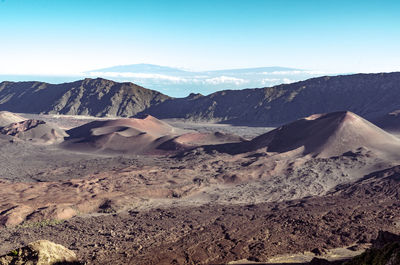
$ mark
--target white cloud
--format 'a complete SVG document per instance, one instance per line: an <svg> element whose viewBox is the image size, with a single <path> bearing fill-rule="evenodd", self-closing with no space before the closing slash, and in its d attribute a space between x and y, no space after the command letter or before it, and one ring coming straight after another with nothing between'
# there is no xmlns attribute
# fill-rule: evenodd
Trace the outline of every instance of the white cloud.
<svg viewBox="0 0 400 265"><path fill-rule="evenodd" d="M199 75L197 74L185 76L174 76L160 73L145 73L123 72L90 72L84 75L91 77L115 78L129 80L132 82L137 82L145 86L148 85L172 84L203 85L207 86L230 85L241 86L250 84L253 86L269 86L281 84L287 84L299 81L298 74L303 73L312 73L309 71L299 71L284 71L264 72L265 76L249 77L243 78L225 75L216 76L208 75Z"/></svg>
<svg viewBox="0 0 400 265"><path fill-rule="evenodd" d="M220 76L211 78L205 75L201 76L197 75L189 78L180 77L161 74L149 73L143 73L121 72L91 72L86 75L93 77L119 78L130 78L147 82L169 82L177 84L179 83L183 83L187 84L190 83L218 85L221 84L228 84L241 85L249 82L244 79L234 77L224 76Z"/></svg>
<svg viewBox="0 0 400 265"><path fill-rule="evenodd" d="M272 84L280 83L278 82L282 79L274 78L265 78L261 80L261 84L263 85Z"/></svg>
<svg viewBox="0 0 400 265"><path fill-rule="evenodd" d="M265 78L261 80L261 84L264 85L274 85L283 84L287 84L295 82L299 81L298 80L294 80L287 78Z"/></svg>
<svg viewBox="0 0 400 265"><path fill-rule="evenodd" d="M292 80L288 78L283 78L282 81L282 83L287 84L291 83L296 82L296 80Z"/></svg>
<svg viewBox="0 0 400 265"><path fill-rule="evenodd" d="M211 78L204 80L205 83L210 84L216 85L224 83L239 85L247 83L248 81L244 79L232 77L224 76L221 76L217 77Z"/></svg>

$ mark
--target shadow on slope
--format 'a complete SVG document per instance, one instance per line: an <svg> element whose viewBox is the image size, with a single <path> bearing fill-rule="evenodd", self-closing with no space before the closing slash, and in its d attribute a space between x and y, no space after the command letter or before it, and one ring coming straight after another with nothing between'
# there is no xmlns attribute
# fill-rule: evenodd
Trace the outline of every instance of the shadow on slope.
<svg viewBox="0 0 400 265"><path fill-rule="evenodd" d="M374 123L378 126L386 130L387 131L394 133L400 133L400 110L396 110L396 111L391 112L378 118L373 120Z"/></svg>

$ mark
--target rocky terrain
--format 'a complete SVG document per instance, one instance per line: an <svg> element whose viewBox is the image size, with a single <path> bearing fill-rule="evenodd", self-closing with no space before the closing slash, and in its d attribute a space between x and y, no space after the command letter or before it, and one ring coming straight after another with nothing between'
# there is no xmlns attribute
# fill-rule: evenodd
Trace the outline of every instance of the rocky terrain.
<svg viewBox="0 0 400 265"><path fill-rule="evenodd" d="M2 127L0 138L1 171L0 188L0 256L37 240L47 239L75 251L80 262L91 264L215 264L262 262L275 264L279 261L307 262L321 258L335 262L360 254L381 230L400 233L400 200L400 140L354 113L344 111L310 116L274 129L266 128L262 134L250 139L234 135L235 127L211 125L207 128L183 123L161 121L151 116L125 119L79 119L67 116L18 115L7 113L1 122L5 123L12 117L22 117L23 122L11 118L12 123ZM50 119L53 128L68 128L63 142L51 144L19 137L19 132L30 133L40 126L47 125ZM225 133L217 132L216 128L225 128Z"/></svg>
<svg viewBox="0 0 400 265"><path fill-rule="evenodd" d="M400 236L395 234L389 233L384 231L380 231L378 235L377 239L373 240L373 244L371 248L360 255L356 257L345 263L345 265L360 265L364 264L379 265L377 264L391 265L400 264Z"/></svg>
<svg viewBox="0 0 400 265"><path fill-rule="evenodd" d="M396 98L400 92L400 73L362 74L320 77L294 83L262 88L220 91L204 96L200 94L192 94L184 98L171 98L158 92L146 89L131 83L119 83L101 78L84 80L56 85L37 82L0 82L0 110L29 113L45 113L79 115L89 115L101 117L110 116L122 116L129 117L135 115L149 114L160 119L166 119L177 118L195 121L218 122L248 126L277 126L317 113L324 113L349 110L369 120L375 120L400 108Z"/></svg>
<svg viewBox="0 0 400 265"><path fill-rule="evenodd" d="M35 240L44 238L59 243L76 252L79 258L93 264L225 264L233 260L265 261L279 254L294 253L305 251L316 251L315 257L328 249L345 246L357 249L357 245L372 242L377 236L380 229L399 232L399 169L397 167L374 173L354 185L344 186L334 190L325 197L311 197L283 202L237 205L216 205L208 204L201 206L158 208L150 210L138 210L94 216L83 216L61 222L34 223L3 229L0 238L4 242L0 251L6 251Z"/></svg>

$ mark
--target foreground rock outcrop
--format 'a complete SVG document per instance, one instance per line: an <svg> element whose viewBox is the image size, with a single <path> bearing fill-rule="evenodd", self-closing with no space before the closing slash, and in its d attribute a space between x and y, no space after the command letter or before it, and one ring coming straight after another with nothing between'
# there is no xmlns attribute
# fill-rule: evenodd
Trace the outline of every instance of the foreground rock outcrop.
<svg viewBox="0 0 400 265"><path fill-rule="evenodd" d="M12 251L6 255L0 257L0 265L22 264L37 265L41 265L68 264L72 265L76 264L80 264L74 252L66 248L61 245L45 240L39 240L29 244L26 246Z"/></svg>
<svg viewBox="0 0 400 265"><path fill-rule="evenodd" d="M373 243L373 247L362 254L343 264L346 265L362 265L366 264L371 265L396 265L400 264L400 236L389 232L380 231L377 239Z"/></svg>

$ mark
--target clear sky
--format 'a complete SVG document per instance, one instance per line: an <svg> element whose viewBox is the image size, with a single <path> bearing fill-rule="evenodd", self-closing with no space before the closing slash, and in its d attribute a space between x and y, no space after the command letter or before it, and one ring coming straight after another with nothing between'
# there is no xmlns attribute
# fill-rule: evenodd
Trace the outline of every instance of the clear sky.
<svg viewBox="0 0 400 265"><path fill-rule="evenodd" d="M0 74L68 74L117 65L145 63L182 67L195 70L271 66L280 66L331 72L367 72L400 71L400 0L363 1L349 0L200 0L161 0L157 1L145 0L0 0Z"/></svg>

